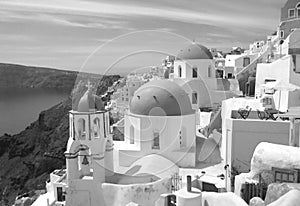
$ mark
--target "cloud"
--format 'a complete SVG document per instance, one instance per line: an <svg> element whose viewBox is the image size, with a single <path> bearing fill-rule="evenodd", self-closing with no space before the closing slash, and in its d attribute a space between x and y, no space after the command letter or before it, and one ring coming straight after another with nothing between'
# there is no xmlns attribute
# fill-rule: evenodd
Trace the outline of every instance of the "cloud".
<svg viewBox="0 0 300 206"><path fill-rule="evenodd" d="M253 41L263 39L271 31L276 29L276 25L279 20L279 2L284 0L228 0L224 1L218 0L183 0L153 0L149 1L133 0L50 0L0 0L0 21L1 25L0 46L2 51L9 49L8 53L1 52L1 61L22 59L27 64L32 63L47 66L57 65L57 67L70 69L77 68L89 52L93 51L98 44L110 44L101 54L101 66L110 61L109 57L114 57L123 52L129 52L144 49L153 48L175 53L184 45L168 35L141 35L140 40L136 38L128 38L115 44L109 40L132 31L149 30L158 30L164 32L174 33L190 39L195 39L208 47L229 47L237 45L244 46ZM141 58L136 61L147 62ZM98 58L95 65L99 65ZM134 66L135 61L129 66Z"/></svg>
<svg viewBox="0 0 300 206"><path fill-rule="evenodd" d="M13 42L34 42L35 40L35 39L29 36L20 34L0 34L0 41Z"/></svg>
<svg viewBox="0 0 300 206"><path fill-rule="evenodd" d="M195 11L193 8L187 9L171 7L163 7L156 5L146 6L135 4L125 4L120 2L116 3L95 2L87 1L70 0L60 1L57 0L47 1L42 0L37 2L30 0L3 0L0 4L2 9L22 11L39 12L45 12L55 14L76 15L100 17L104 18L113 17L123 18L126 17L139 17L144 16L160 18L174 21L198 24L208 23L208 24L228 26L229 25L245 27L269 27L269 25L263 25L256 16L239 15L239 18L236 18L235 12L227 13L223 11L221 15L216 15L216 13L201 11ZM221 5L222 9L228 5L223 3ZM55 23L67 23L58 21ZM244 11L240 11L241 15Z"/></svg>
<svg viewBox="0 0 300 206"><path fill-rule="evenodd" d="M129 28L126 22L122 21L114 20L103 19L83 16L84 17L79 18L75 15L67 14L68 15L60 14L46 13L38 12L20 11L12 10L8 11L8 10L1 11L0 7L0 22L26 22L24 21L31 22L38 22L52 24L61 26L72 27L88 28L107 29L119 29L130 30L133 28Z"/></svg>

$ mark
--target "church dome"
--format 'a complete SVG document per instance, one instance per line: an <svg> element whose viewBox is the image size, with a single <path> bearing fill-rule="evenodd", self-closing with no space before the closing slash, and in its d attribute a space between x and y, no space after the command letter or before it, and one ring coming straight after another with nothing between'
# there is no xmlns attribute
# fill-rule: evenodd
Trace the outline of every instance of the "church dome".
<svg viewBox="0 0 300 206"><path fill-rule="evenodd" d="M100 97L94 94L93 95L89 89L84 93L84 94L79 101L78 106L77 112L86 112L97 111L101 111L105 110L104 104L103 103Z"/></svg>
<svg viewBox="0 0 300 206"><path fill-rule="evenodd" d="M134 94L131 100L130 105L130 112L134 114L142 115L157 116L176 116L194 114L188 94L183 90L180 86L173 82L168 80L154 80L139 88Z"/></svg>
<svg viewBox="0 0 300 206"><path fill-rule="evenodd" d="M176 58L180 60L197 59L213 59L213 57L209 49L204 46L200 44L193 43L186 47L186 48L179 51Z"/></svg>

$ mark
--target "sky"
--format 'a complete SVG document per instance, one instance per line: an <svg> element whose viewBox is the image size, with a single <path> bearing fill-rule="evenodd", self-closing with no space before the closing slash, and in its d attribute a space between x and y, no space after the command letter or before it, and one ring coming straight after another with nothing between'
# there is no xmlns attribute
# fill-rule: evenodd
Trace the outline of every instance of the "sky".
<svg viewBox="0 0 300 206"><path fill-rule="evenodd" d="M247 48L249 43L259 40L266 40L266 36L274 32L279 24L280 14L280 9L287 0L150 0L30 0L0 0L0 62L49 67L61 69L100 73L120 73L130 71L134 71L151 66L160 66L163 58L168 55L176 55L178 51L194 41L211 48L226 49L236 46Z"/></svg>

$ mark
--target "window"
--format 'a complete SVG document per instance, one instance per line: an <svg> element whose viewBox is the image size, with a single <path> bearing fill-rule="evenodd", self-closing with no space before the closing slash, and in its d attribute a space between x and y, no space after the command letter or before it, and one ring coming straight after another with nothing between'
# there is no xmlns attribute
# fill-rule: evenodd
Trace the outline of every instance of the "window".
<svg viewBox="0 0 300 206"><path fill-rule="evenodd" d="M211 77L211 66L209 66L208 69L208 77Z"/></svg>
<svg viewBox="0 0 300 206"><path fill-rule="evenodd" d="M300 17L300 3L298 3L297 7L296 5L297 13L297 17Z"/></svg>
<svg viewBox="0 0 300 206"><path fill-rule="evenodd" d="M265 94L272 94L272 96L275 92L274 88L265 88L264 91ZM276 82L276 79L265 79L264 81L266 85L268 82ZM271 102L267 102L269 101L267 100L266 99L264 104L267 104L272 105L272 100L273 99L269 100Z"/></svg>
<svg viewBox="0 0 300 206"><path fill-rule="evenodd" d="M224 74L224 71L222 70L216 70L216 78L223 78Z"/></svg>
<svg viewBox="0 0 300 206"><path fill-rule="evenodd" d="M265 84L269 82L275 82L277 80L275 79L266 79L264 80Z"/></svg>
<svg viewBox="0 0 300 206"><path fill-rule="evenodd" d="M285 169L275 168L273 167L272 169L274 177L274 182L278 182L280 183L284 182L291 183L299 183L299 170L293 169Z"/></svg>
<svg viewBox="0 0 300 206"><path fill-rule="evenodd" d="M294 65L294 70L296 73L300 73L300 63L299 65L300 61L300 55L299 55L295 54L297 55L292 55L292 57Z"/></svg>
<svg viewBox="0 0 300 206"><path fill-rule="evenodd" d="M282 29L280 32L280 38L284 38L284 31Z"/></svg>
<svg viewBox="0 0 300 206"><path fill-rule="evenodd" d="M152 149L160 149L159 138L159 132L155 131L153 134L153 140Z"/></svg>
<svg viewBox="0 0 300 206"><path fill-rule="evenodd" d="M181 77L182 77L182 69L180 65L178 67L178 76Z"/></svg>
<svg viewBox="0 0 300 206"><path fill-rule="evenodd" d="M295 28L293 28L289 31L293 32L297 29Z"/></svg>
<svg viewBox="0 0 300 206"><path fill-rule="evenodd" d="M69 132L71 136L73 139L74 140L75 140L74 137L75 137L74 132L74 127L73 116L70 115L69 118L70 125L69 128Z"/></svg>
<svg viewBox="0 0 300 206"><path fill-rule="evenodd" d="M110 128L110 113L108 113L110 112L106 113L106 122L107 126L106 129L107 127L107 132L105 133L110 134L111 133Z"/></svg>
<svg viewBox="0 0 300 206"><path fill-rule="evenodd" d="M288 17L291 18L295 17L295 9L289 9L288 12Z"/></svg>
<svg viewBox="0 0 300 206"><path fill-rule="evenodd" d="M192 70L192 76L193 78L197 78L198 77L197 68L198 67L193 67Z"/></svg>
<svg viewBox="0 0 300 206"><path fill-rule="evenodd" d="M130 144L134 144L134 128L132 124L130 127Z"/></svg>
<svg viewBox="0 0 300 206"><path fill-rule="evenodd" d="M103 124L104 129L103 127L104 138L108 137L107 136L107 132L106 134L107 129L106 120L105 114L103 114L102 116Z"/></svg>
<svg viewBox="0 0 300 206"><path fill-rule="evenodd" d="M81 117L78 121L78 131L79 139L84 140L85 140L86 136L86 129L85 120L82 118Z"/></svg>
<svg viewBox="0 0 300 206"><path fill-rule="evenodd" d="M250 64L250 58L248 57L244 57L243 62L243 67L245 67Z"/></svg>
<svg viewBox="0 0 300 206"><path fill-rule="evenodd" d="M197 98L198 100L197 96L197 92L193 92L192 95L192 104L197 104L198 103Z"/></svg>
<svg viewBox="0 0 300 206"><path fill-rule="evenodd" d="M99 138L100 136L100 119L99 118L95 118L93 122L94 122L94 136L95 138Z"/></svg>
<svg viewBox="0 0 300 206"><path fill-rule="evenodd" d="M65 201L65 195L64 195L62 187L57 187L57 201L61 201L59 202Z"/></svg>

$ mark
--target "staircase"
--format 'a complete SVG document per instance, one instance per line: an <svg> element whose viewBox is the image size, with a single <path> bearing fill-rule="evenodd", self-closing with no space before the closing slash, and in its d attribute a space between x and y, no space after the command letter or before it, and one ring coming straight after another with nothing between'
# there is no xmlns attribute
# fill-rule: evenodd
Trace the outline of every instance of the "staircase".
<svg viewBox="0 0 300 206"><path fill-rule="evenodd" d="M245 82L241 81L244 79L247 82L250 75L252 73L256 70L258 62L259 64L263 58L266 58L269 53L270 47L269 45L264 45L261 52L260 53L250 64L245 67L238 73L237 72L236 78L239 82L240 86L240 89L244 92L245 92L245 88L244 90L245 85L242 84Z"/></svg>

